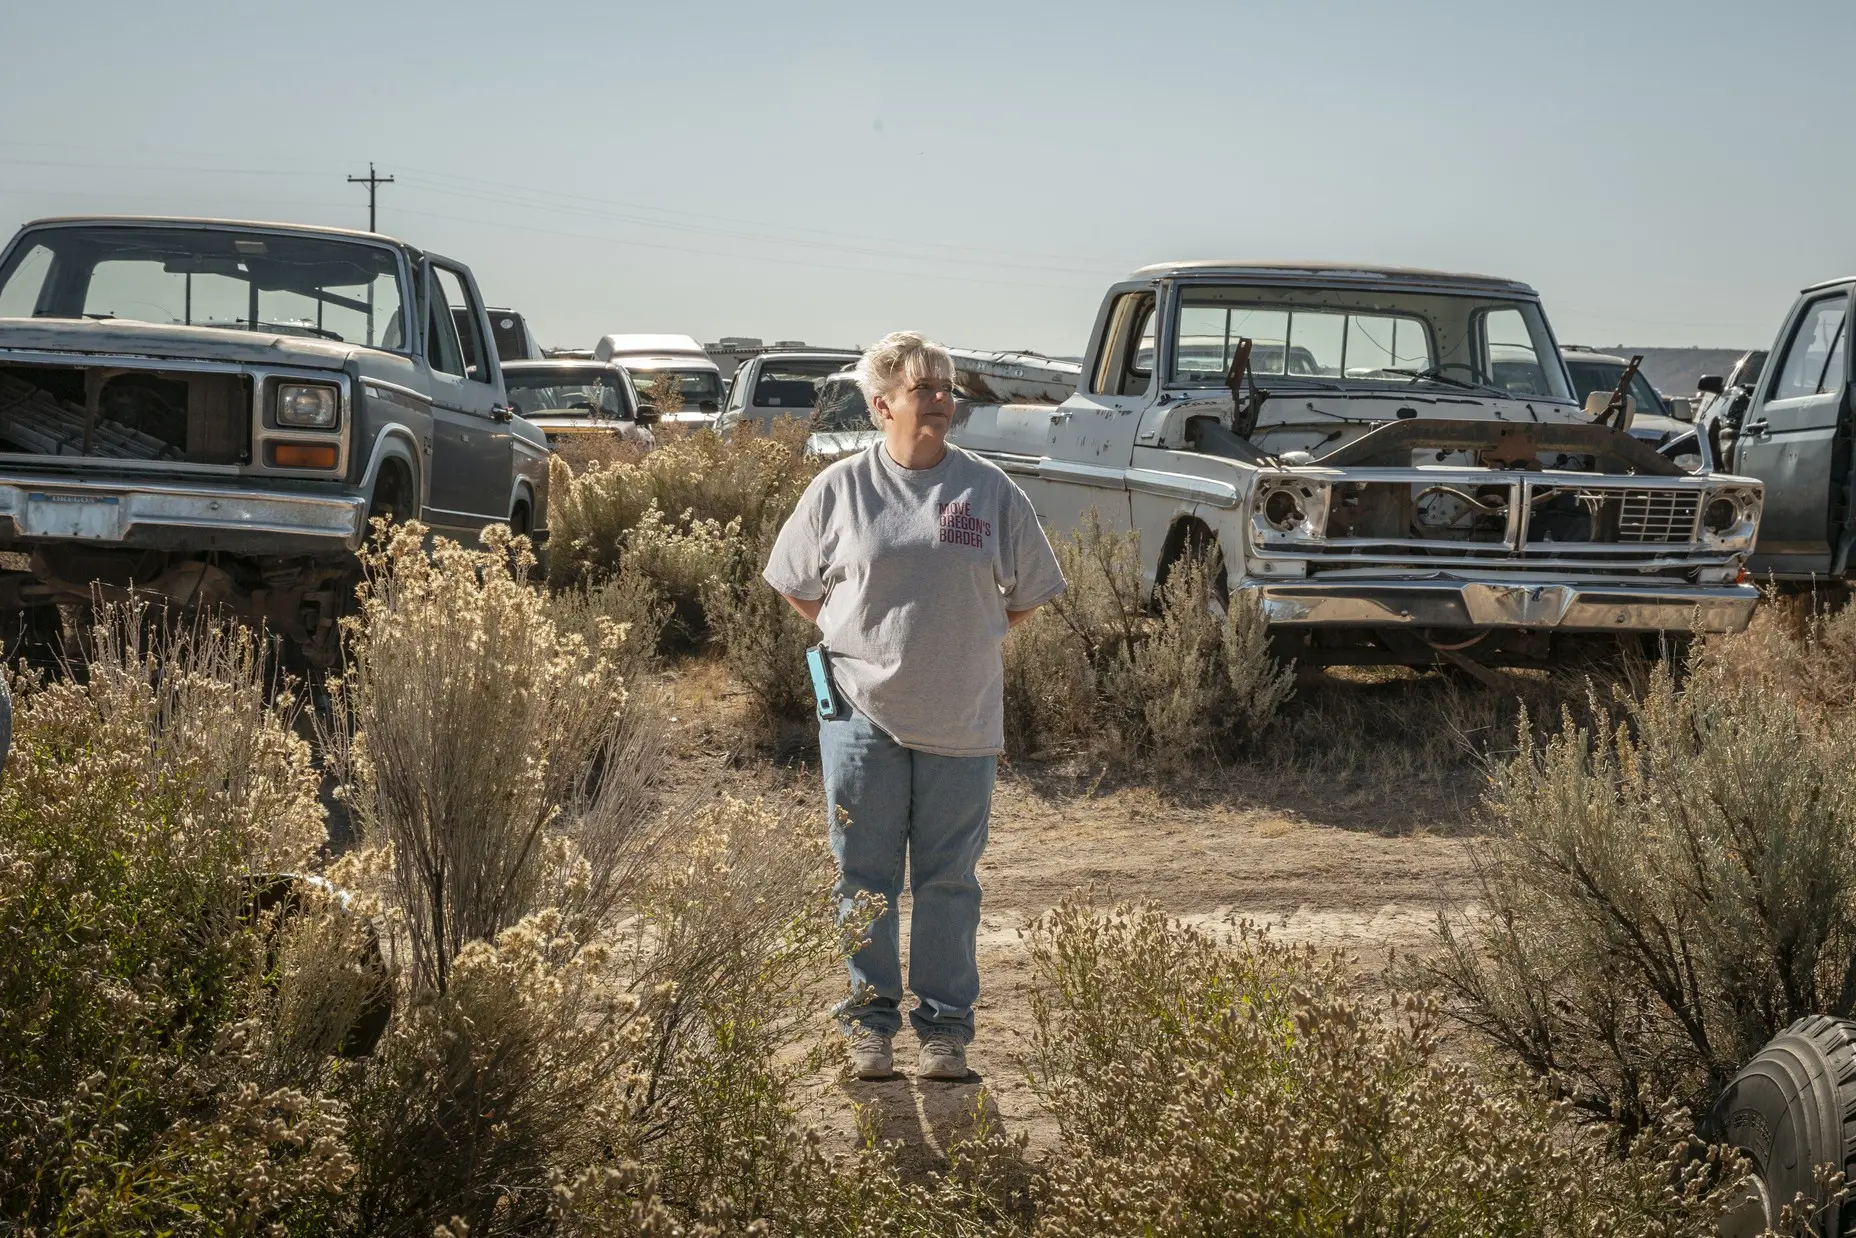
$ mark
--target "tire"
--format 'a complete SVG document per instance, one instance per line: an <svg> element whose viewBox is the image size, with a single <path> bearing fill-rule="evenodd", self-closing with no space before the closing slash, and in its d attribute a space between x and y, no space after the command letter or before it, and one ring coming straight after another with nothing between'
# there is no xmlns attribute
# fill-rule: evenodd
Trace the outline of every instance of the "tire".
<svg viewBox="0 0 1856 1238"><path fill-rule="evenodd" d="M1821 1198L1812 1176L1815 1166L1827 1164L1856 1179L1856 1021L1813 1015L1794 1023L1764 1047L1728 1084L1708 1118L1709 1136L1738 1148L1747 1155L1757 1176L1760 1197L1723 1222L1721 1235L1757 1234L1776 1221L1779 1210L1801 1193L1813 1201ZM1856 1202L1828 1205L1812 1232L1834 1238L1856 1233Z"/></svg>

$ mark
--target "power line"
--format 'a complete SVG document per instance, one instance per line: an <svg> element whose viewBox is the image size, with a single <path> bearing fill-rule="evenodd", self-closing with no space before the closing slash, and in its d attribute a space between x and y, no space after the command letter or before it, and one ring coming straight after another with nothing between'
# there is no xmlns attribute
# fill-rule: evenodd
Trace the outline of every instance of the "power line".
<svg viewBox="0 0 1856 1238"><path fill-rule="evenodd" d="M368 190L369 212L369 232L377 232L376 219L376 206L377 190L380 185L394 183L395 179L392 175L384 178L377 176L374 163L370 160L368 176L364 178L352 175L346 177L349 183L367 184Z"/></svg>

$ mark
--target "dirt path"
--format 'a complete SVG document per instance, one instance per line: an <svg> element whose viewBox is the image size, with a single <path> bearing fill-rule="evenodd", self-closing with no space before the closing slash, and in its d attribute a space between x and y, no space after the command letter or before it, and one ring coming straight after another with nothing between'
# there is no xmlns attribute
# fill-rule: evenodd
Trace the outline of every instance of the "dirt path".
<svg viewBox="0 0 1856 1238"><path fill-rule="evenodd" d="M809 1107L812 1119L849 1143L856 1135L854 1104L865 1107L881 1138L898 1142L907 1160L922 1167L939 1162L951 1141L968 1128L980 1093L1008 1131L1028 1134L1033 1152L1054 1143L1057 1131L1034 1097L1018 1060L1032 1027L1027 991L1033 973L1021 931L1073 891L1092 889L1098 902L1151 900L1184 920L1215 924L1229 917L1256 921L1282 939L1349 951L1365 974L1376 975L1392 951L1426 947L1439 906L1463 907L1473 894L1463 840L1431 834L1384 835L1352 831L1258 808L1172 805L1149 791L1130 790L1093 798L1052 798L1021 778L1006 777L998 792L991 843L980 870L985 893L979 947L983 992L978 1011L978 1036L968 1058L975 1075L965 1083L916 1082L911 1076L915 1043L907 1033L897 1040L899 1077L881 1083L821 1080Z"/></svg>
<svg viewBox="0 0 1856 1238"><path fill-rule="evenodd" d="M1303 774L1289 781L1241 775L1181 797L1133 786L1102 792L1071 771L1029 765L1002 769L988 850L980 869L985 894L979 945L983 990L968 1082L917 1082L913 1077L915 1041L906 1031L897 1041L898 1077L879 1083L820 1078L808 1089L807 1118L848 1148L855 1141L860 1108L882 1139L897 1142L906 1164L921 1168L939 1163L982 1100L1010 1132L1028 1135L1033 1153L1054 1143L1057 1133L1027 1083L1018 1059L1032 1024L1027 992L1033 974L1021 932L1073 891L1092 891L1097 903L1151 900L1182 920L1214 924L1230 917L1254 921L1284 940L1346 950L1370 985L1392 952L1426 948L1438 909L1470 906L1473 895L1461 787L1441 795L1435 785L1416 786L1387 769L1380 780L1355 778L1326 795ZM777 767L752 761L733 767L722 752L736 737L724 718L732 692L710 667L697 663L679 677L689 785L751 794L780 793L810 801L817 796L817 772L802 758ZM835 988L820 995L820 1031L831 1027L824 1010L840 995ZM906 965L908 897L902 907Z"/></svg>

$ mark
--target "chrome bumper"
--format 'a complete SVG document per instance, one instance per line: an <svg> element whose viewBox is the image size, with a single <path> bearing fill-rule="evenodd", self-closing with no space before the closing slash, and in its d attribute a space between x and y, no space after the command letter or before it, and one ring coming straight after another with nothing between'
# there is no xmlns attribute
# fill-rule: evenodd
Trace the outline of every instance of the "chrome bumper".
<svg viewBox="0 0 1856 1238"><path fill-rule="evenodd" d="M1583 632L1740 631L1748 624L1759 595L1755 587L1744 585L1702 586L1564 582L1548 583L1497 583L1444 579L1378 581L1351 579L1331 582L1247 580L1237 590L1257 598L1269 623L1288 626L1387 627L1466 629L1547 629Z"/></svg>
<svg viewBox="0 0 1856 1238"><path fill-rule="evenodd" d="M325 555L358 549L364 534L368 500L360 495L335 495L133 481L32 478L0 475L0 542L67 542L176 551L222 550L231 553L274 555Z"/></svg>

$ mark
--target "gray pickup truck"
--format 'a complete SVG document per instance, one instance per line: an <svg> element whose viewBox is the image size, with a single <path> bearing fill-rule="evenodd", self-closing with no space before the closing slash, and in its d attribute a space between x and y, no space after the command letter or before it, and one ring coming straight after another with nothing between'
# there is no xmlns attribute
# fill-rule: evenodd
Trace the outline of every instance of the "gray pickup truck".
<svg viewBox="0 0 1856 1238"><path fill-rule="evenodd" d="M57 605L136 590L185 606L211 606L266 623L318 663L334 657L337 618L350 595L370 517L415 518L470 543L494 521L544 541L548 447L541 432L518 416L508 400L481 297L468 267L384 236L294 225L194 219L70 218L28 223L0 254L0 551L11 552L0 575L0 611L11 639L28 638L59 622Z"/></svg>

